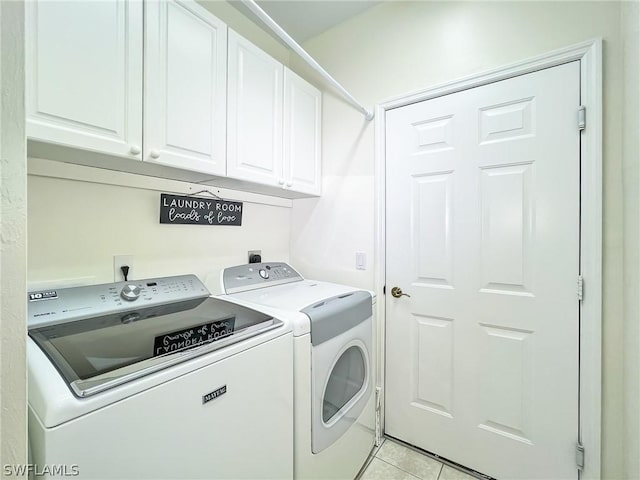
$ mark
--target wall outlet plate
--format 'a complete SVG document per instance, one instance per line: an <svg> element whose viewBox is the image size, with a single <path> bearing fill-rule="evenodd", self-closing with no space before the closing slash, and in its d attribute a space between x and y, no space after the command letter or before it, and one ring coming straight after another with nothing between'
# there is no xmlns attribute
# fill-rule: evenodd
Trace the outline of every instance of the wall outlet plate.
<svg viewBox="0 0 640 480"><path fill-rule="evenodd" d="M135 279L134 266L134 255L114 255L113 259L114 277L114 282L119 282L125 280L121 270L121 266L129 266L129 270L127 280L131 280Z"/></svg>

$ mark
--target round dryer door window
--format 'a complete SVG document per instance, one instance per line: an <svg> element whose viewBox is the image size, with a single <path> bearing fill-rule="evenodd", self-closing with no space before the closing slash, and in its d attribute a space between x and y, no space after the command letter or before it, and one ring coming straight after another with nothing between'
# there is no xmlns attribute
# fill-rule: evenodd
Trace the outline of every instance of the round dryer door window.
<svg viewBox="0 0 640 480"><path fill-rule="evenodd" d="M367 374L365 357L362 349L356 346L352 346L345 350L336 363L329 377L323 398L323 406L322 417L325 424L329 422L344 406L362 390L365 384Z"/></svg>

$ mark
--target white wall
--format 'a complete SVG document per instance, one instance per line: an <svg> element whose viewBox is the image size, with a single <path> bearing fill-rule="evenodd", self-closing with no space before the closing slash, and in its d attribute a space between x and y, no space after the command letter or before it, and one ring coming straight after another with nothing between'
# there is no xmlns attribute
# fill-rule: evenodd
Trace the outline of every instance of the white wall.
<svg viewBox="0 0 640 480"><path fill-rule="evenodd" d="M139 278L194 273L204 281L210 275L217 279L221 268L247 262L247 250L261 249L265 259L287 261L289 257L290 208L244 202L242 226L167 225L159 223L160 192L151 189L126 187L28 175L28 279L31 286L44 285L48 282L67 283L105 283L114 281L113 255L134 255L134 278Z"/></svg>
<svg viewBox="0 0 640 480"><path fill-rule="evenodd" d="M361 15L306 42L304 47L360 101L369 106L389 98L524 59L599 36L604 37L604 177L603 408L603 478L624 478L625 448L623 351L623 263L622 118L622 68L621 7L619 2L416 2L393 1L377 6ZM323 105L323 198L295 200L293 212L291 262L309 276L351 283L373 289L374 187L374 154L373 123L367 124L359 113L334 96L325 93ZM354 258L357 250L367 252L370 268L366 271L355 271ZM299 61L292 57L292 65Z"/></svg>
<svg viewBox="0 0 640 480"><path fill-rule="evenodd" d="M621 11L624 53L624 104L623 157L624 229L624 284L625 348L626 432L625 439L627 475L630 479L640 478L640 415L638 407L640 396L640 217L640 73L640 4L636 1L623 3Z"/></svg>
<svg viewBox="0 0 640 480"><path fill-rule="evenodd" d="M261 27L259 27L236 9L228 1L220 0L196 0L203 6L224 22L232 29L243 36L280 62L286 65L289 65L290 51L283 44Z"/></svg>
<svg viewBox="0 0 640 480"><path fill-rule="evenodd" d="M26 412L26 378L25 345L26 318L25 314L26 292L26 165L24 134L24 2L0 2L0 239L0 301L1 307L0 328L0 464L25 464L27 460ZM5 478L3 467L0 477Z"/></svg>

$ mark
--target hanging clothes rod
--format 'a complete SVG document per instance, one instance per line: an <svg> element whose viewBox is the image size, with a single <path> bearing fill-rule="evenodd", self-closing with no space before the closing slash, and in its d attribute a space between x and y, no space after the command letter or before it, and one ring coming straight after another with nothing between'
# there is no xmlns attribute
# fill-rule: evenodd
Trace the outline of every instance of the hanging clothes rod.
<svg viewBox="0 0 640 480"><path fill-rule="evenodd" d="M374 113L366 108L359 102L313 58L284 30L253 0L241 0L242 3L265 23L271 30L325 79L334 87L354 106L365 115L366 120L371 121L374 117Z"/></svg>

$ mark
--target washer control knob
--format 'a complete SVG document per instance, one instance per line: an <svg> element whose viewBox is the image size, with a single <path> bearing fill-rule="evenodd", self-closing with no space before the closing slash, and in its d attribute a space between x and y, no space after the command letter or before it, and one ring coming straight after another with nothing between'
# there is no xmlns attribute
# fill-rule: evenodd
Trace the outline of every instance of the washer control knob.
<svg viewBox="0 0 640 480"><path fill-rule="evenodd" d="M128 284L123 287L121 293L121 297L125 300L130 301L134 301L139 298L141 291L137 285L133 284Z"/></svg>
<svg viewBox="0 0 640 480"><path fill-rule="evenodd" d="M269 277L269 272L263 269L259 270L259 275L264 279L268 279Z"/></svg>

